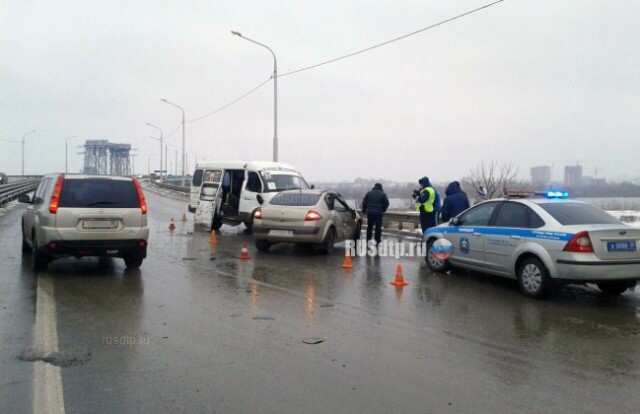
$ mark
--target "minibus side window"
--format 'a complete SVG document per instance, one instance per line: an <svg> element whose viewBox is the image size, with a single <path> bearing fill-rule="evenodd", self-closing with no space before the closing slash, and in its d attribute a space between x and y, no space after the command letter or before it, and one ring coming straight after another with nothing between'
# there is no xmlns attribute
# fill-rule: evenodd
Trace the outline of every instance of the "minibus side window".
<svg viewBox="0 0 640 414"><path fill-rule="evenodd" d="M202 183L203 174L203 170L199 169L198 169L196 170L195 171L192 180L192 186L196 187L200 187L200 186Z"/></svg>
<svg viewBox="0 0 640 414"><path fill-rule="evenodd" d="M248 177L246 188L248 191L255 192L259 193L262 192L262 185L259 176L256 172L249 172Z"/></svg>

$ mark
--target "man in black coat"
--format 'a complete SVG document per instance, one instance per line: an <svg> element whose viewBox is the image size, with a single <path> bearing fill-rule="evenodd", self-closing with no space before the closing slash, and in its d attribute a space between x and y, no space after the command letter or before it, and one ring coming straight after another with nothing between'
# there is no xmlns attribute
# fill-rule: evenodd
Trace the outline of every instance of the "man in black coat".
<svg viewBox="0 0 640 414"><path fill-rule="evenodd" d="M441 219L444 223L470 207L469 201L467 195L461 190L459 181L452 181L447 187L445 191L446 196L444 200L441 212Z"/></svg>
<svg viewBox="0 0 640 414"><path fill-rule="evenodd" d="M373 228L375 227L375 241L380 244L381 240L381 230L383 213L386 211L389 205L389 201L387 196L383 189L382 184L376 183L372 189L365 196L363 200L362 207L363 214L367 214L367 243L370 239L371 241Z"/></svg>

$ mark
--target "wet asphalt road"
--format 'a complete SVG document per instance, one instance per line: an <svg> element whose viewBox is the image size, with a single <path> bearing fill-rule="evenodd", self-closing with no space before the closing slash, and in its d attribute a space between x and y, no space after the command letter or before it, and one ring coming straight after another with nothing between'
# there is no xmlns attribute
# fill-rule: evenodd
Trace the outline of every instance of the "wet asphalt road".
<svg viewBox="0 0 640 414"><path fill-rule="evenodd" d="M640 404L640 294L637 290L616 298L602 298L594 287L567 287L544 302L524 298L513 282L461 271L446 276L431 274L421 258L356 258L353 271L342 270L343 250L324 256L289 246L279 246L266 254L255 251L250 236L228 226L212 248L207 232L193 230L192 222L178 221L187 203L147 192L151 233L148 257L139 271L126 271L122 260L66 259L52 263L47 272L34 275L20 255L20 208L13 208L0 217L0 413L32 413L34 375L38 375L28 357L39 333L34 330L38 278L52 284L59 352L50 362L59 367L66 413L448 413L505 413L528 412L561 413L636 413ZM389 284L400 262L409 285L399 290ZM243 242L247 242L252 260L237 260ZM176 219L177 229L172 236L167 228L171 217Z"/></svg>

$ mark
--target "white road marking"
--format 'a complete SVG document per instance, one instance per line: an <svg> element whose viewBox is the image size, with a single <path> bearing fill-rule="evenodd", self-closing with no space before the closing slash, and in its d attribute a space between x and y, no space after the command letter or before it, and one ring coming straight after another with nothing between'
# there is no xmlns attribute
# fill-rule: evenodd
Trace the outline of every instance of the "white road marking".
<svg viewBox="0 0 640 414"><path fill-rule="evenodd" d="M56 315L53 284L50 278L38 277L35 328L35 337L37 354L45 356L58 351L57 319ZM42 413L57 414L65 414L64 400L61 376L61 368L42 361L36 361L34 371L33 413L38 414Z"/></svg>

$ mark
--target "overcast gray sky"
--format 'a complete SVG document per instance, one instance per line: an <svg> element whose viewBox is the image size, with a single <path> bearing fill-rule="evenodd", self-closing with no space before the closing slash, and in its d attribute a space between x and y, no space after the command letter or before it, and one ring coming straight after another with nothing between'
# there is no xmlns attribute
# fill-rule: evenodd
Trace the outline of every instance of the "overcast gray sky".
<svg viewBox="0 0 640 414"><path fill-rule="evenodd" d="M553 165L553 178L560 179L564 165L582 162L586 174L622 180L640 177L640 19L640 2L617 0L508 0L445 25L333 64L278 78L280 161L295 165L310 181L349 180L359 177L412 181L426 174L437 182L459 179L483 159L517 163L524 179L533 165ZM270 77L274 60L267 50L230 34L232 29L272 47L278 59L278 72L282 74L369 47L487 4L492 0L350 1L136 1L34 1L0 0L0 138L21 140L24 133L36 128L37 132L26 137L26 173L64 171L64 139L78 135L69 143L77 145L89 138L106 138L113 142L131 143L137 150L136 172L147 172L149 157L153 169L158 168L159 144L148 137L158 132L144 123L159 125L167 135L180 124L181 111L159 100L163 98L185 107L187 120L202 116L236 99ZM186 125L187 150L191 167L196 153L199 159L271 160L273 127L273 82L268 83L251 95L216 115ZM0 141L0 171L17 175L21 167L21 144ZM80 170L83 158L73 146L69 158L71 172ZM181 149L181 131L169 138L171 163L176 148Z"/></svg>

